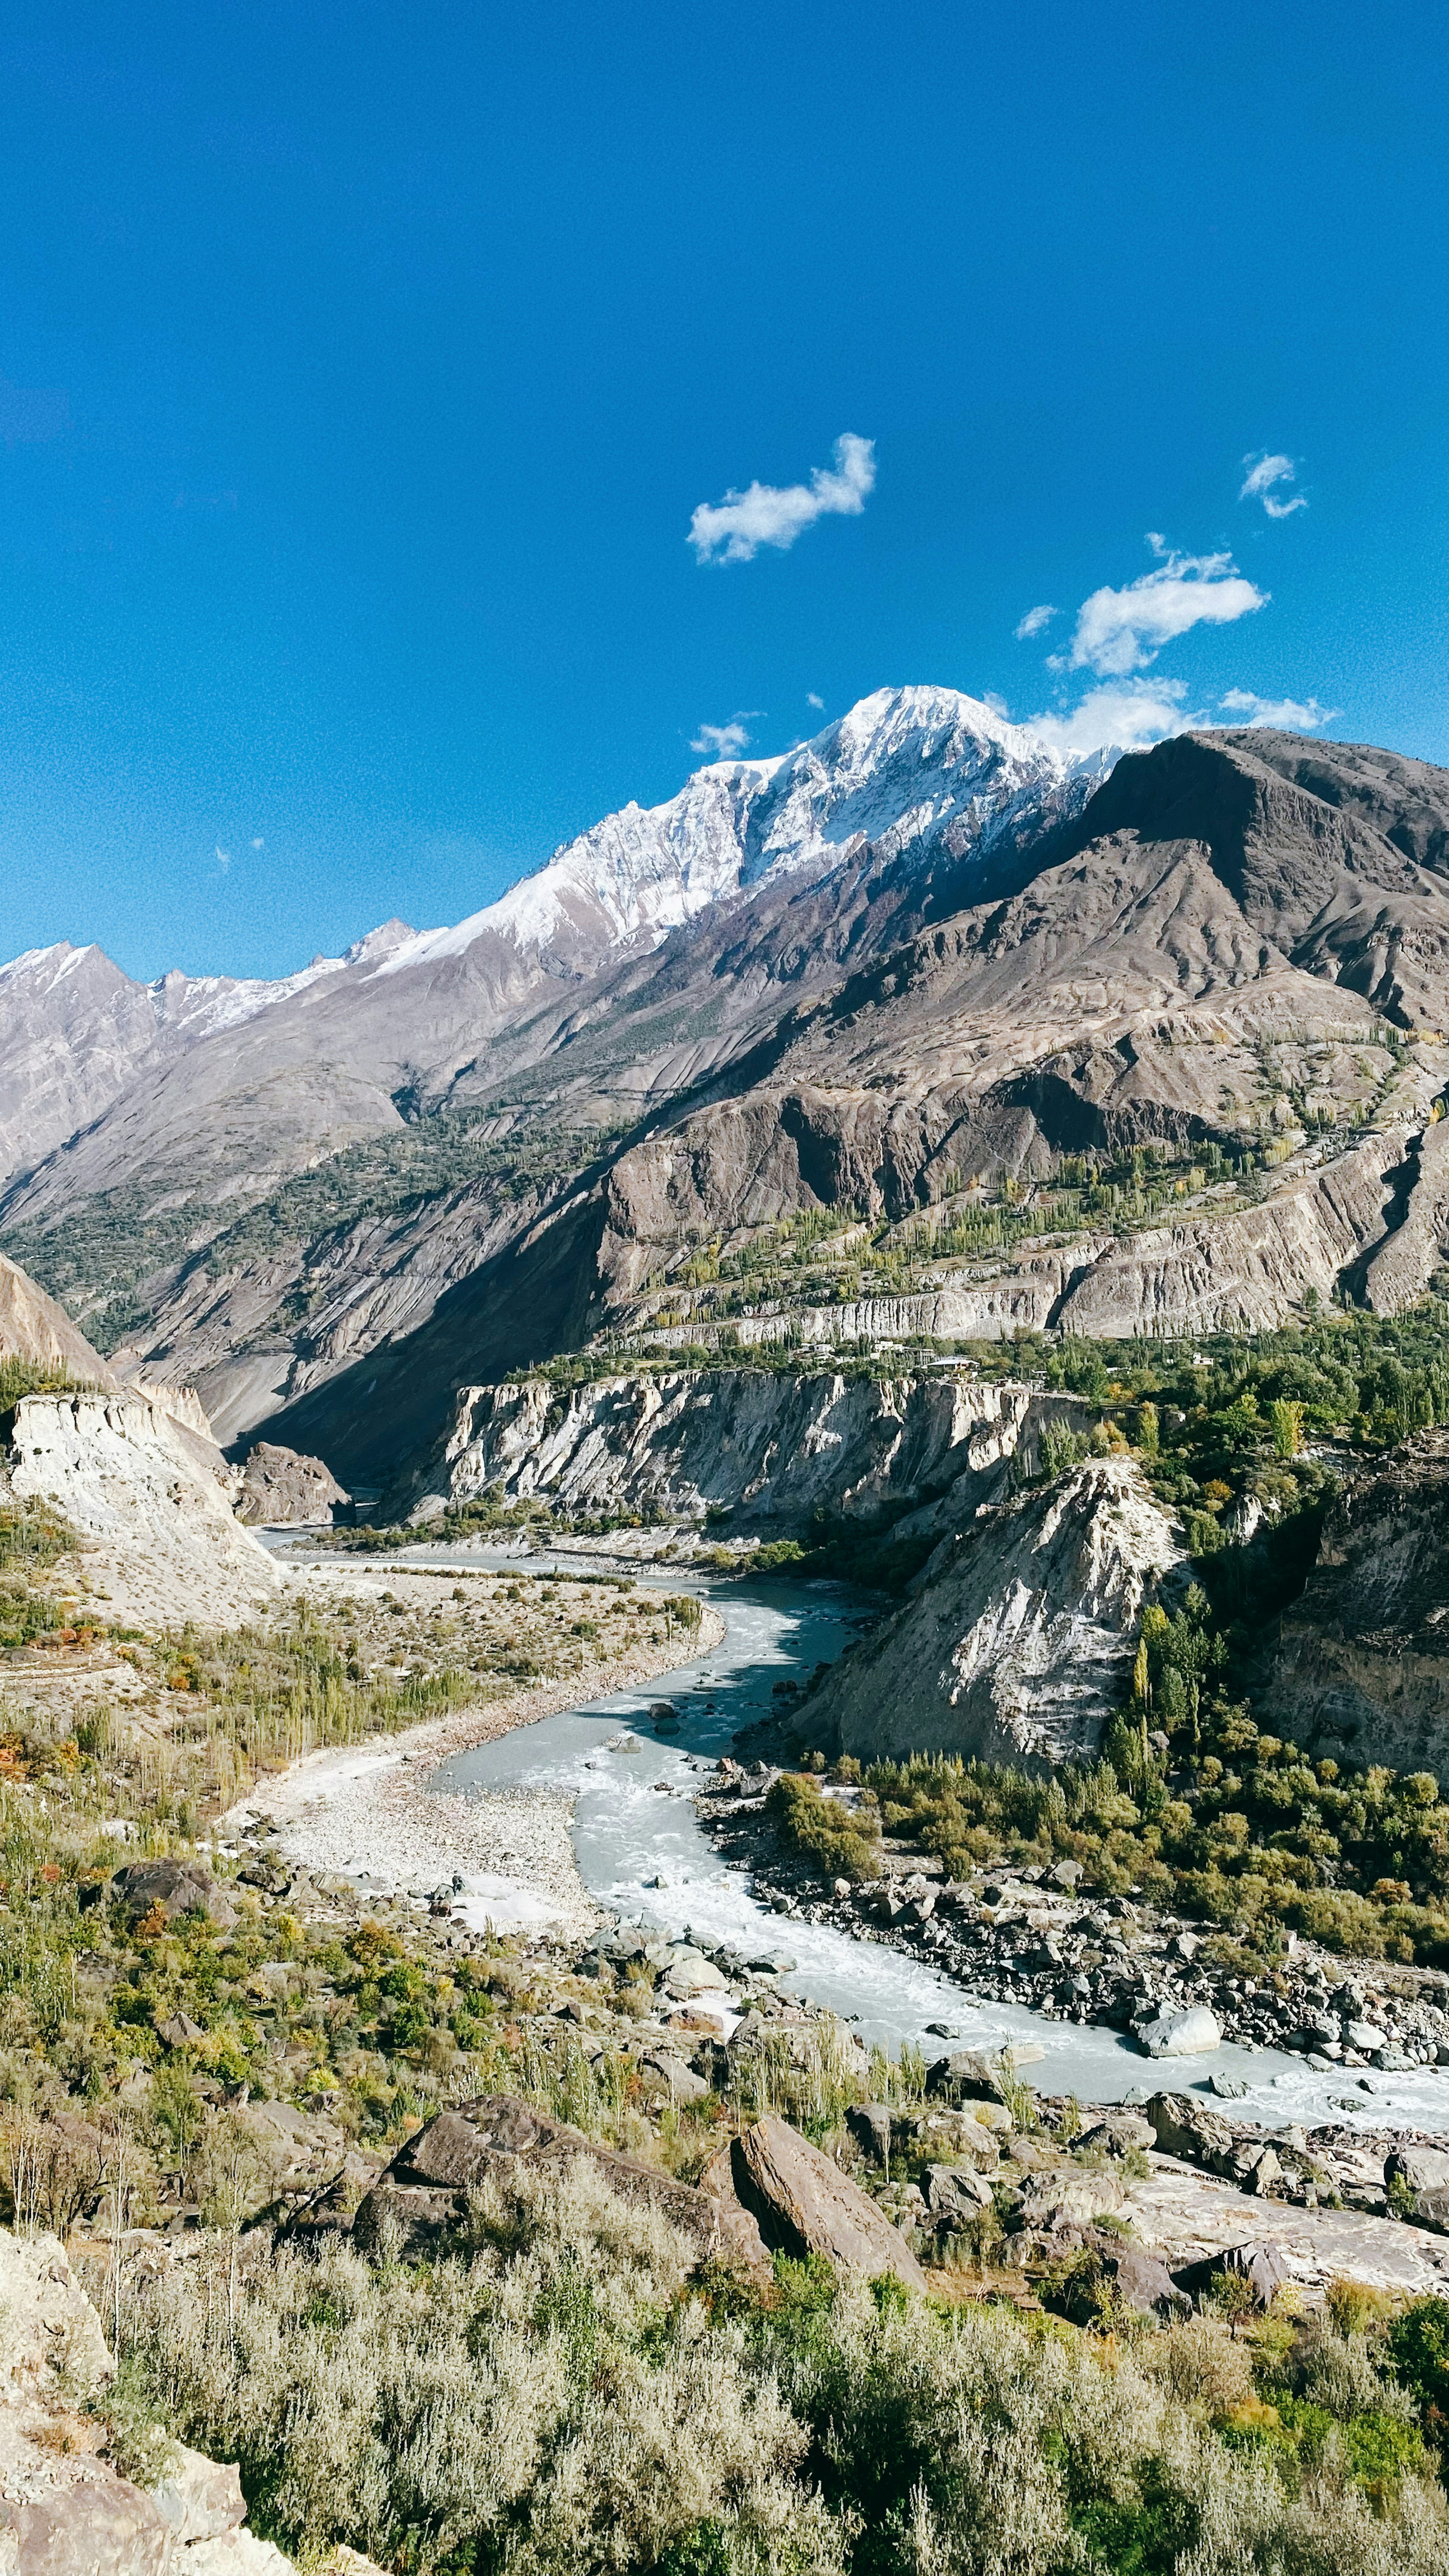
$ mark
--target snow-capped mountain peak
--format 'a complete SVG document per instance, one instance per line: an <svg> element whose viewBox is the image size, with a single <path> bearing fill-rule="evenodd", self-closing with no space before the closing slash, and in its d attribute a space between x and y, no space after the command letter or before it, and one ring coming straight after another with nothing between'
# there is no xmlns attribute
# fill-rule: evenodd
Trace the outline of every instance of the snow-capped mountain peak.
<svg viewBox="0 0 1449 2576"><path fill-rule="evenodd" d="M1099 760L1067 756L984 703L952 690L919 686L875 691L810 740L779 756L710 763L694 772L674 797L648 810L632 801L556 851L545 867L463 922L396 942L372 971L386 977L464 953L485 937L543 951L567 967L601 963L604 954L655 946L672 930L769 876L799 871L823 878L866 841L891 854L917 841L985 851L1005 832L1076 809L1105 773Z"/></svg>

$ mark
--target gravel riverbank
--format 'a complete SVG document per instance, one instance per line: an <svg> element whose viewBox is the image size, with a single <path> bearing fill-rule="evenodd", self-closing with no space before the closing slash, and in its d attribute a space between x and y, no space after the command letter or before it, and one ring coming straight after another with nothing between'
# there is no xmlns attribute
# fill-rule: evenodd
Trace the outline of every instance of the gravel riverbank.
<svg viewBox="0 0 1449 2576"><path fill-rule="evenodd" d="M675 1668L681 1655L678 1640L667 1649L600 1662L564 1679L529 1685L487 1705L458 1709L403 1732L306 1756L260 1786L220 1821L217 1837L225 1844L261 1817L274 1825L288 1854L309 1869L349 1876L364 1890L426 1896L460 1878L454 1912L473 1929L548 1926L571 1932L590 1930L599 1914L578 1873L571 1840L572 1796L544 1790L459 1794L434 1792L426 1783L446 1759L594 1698L644 1685ZM721 1642L725 1622L704 1603L690 1651L706 1650Z"/></svg>

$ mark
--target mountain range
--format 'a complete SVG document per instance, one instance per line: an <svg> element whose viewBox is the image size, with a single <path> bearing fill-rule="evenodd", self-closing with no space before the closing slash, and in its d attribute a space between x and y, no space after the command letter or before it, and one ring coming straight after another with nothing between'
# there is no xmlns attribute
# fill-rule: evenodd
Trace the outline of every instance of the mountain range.
<svg viewBox="0 0 1449 2576"><path fill-rule="evenodd" d="M494 904L453 928L416 933L400 921L278 983L126 978L99 949L58 945L0 967L0 1238L126 1374L196 1382L226 1437L267 1432L322 1453L346 1482L388 1481L445 1430L456 1391L585 1341L954 1338L1040 1326L1095 1332L1274 1321L1310 1291L1400 1300L1429 1284L1449 1237L1433 1117L1449 1066L1449 774L1391 753L1257 730L1180 736L1146 753L1076 762L967 696L916 687L877 693L781 759L710 764L665 805L608 816Z"/></svg>

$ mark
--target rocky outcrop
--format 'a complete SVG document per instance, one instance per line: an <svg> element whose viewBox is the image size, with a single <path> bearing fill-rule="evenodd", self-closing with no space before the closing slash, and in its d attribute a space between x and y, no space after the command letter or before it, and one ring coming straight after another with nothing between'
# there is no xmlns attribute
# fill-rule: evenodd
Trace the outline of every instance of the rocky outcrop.
<svg viewBox="0 0 1449 2576"><path fill-rule="evenodd" d="M700 2263L722 2256L749 2264L765 2260L758 2229L745 2211L673 2180L661 2170L610 2150L514 2096L494 2095L444 2111L406 2142L357 2209L353 2232L366 2248L394 2246L415 2257L439 2248L467 2222L469 2192L486 2178L521 2171L556 2175L580 2158L589 2163L621 2198L656 2211L681 2231Z"/></svg>
<svg viewBox="0 0 1449 2576"><path fill-rule="evenodd" d="M322 1460L265 1442L257 1442L246 1457L236 1517L248 1525L313 1525L331 1523L334 1505L351 1499Z"/></svg>
<svg viewBox="0 0 1449 2576"><path fill-rule="evenodd" d="M1345 1479L1325 1523L1315 1566L1298 1600L1282 1616L1263 1687L1263 1708L1273 1726L1320 1758L1388 1764L1399 1771L1427 1771L1449 1789L1449 1429L1418 1432L1382 1468Z"/></svg>
<svg viewBox="0 0 1449 2576"><path fill-rule="evenodd" d="M1361 1289L1366 1303L1377 1313L1398 1313L1424 1296L1449 1253L1449 1120L1441 1116L1431 1122L1411 1149L1404 1170L1400 1220L1364 1264Z"/></svg>
<svg viewBox="0 0 1449 2576"><path fill-rule="evenodd" d="M675 1521L701 1519L711 1507L731 1513L734 1530L803 1531L817 1510L868 1526L882 1515L896 1519L903 1505L936 1506L943 1529L968 1514L998 1486L1007 1460L1031 1473L1047 1422L1071 1428L1083 1418L1072 1399L973 1380L964 1370L866 1381L827 1371L811 1375L720 1369L631 1374L560 1392L542 1379L462 1390L454 1426L415 1517L496 1487L509 1499L539 1494L574 1512L635 1514Z"/></svg>
<svg viewBox="0 0 1449 2576"><path fill-rule="evenodd" d="M1131 1659L1141 1608L1185 1562L1174 1530L1131 1459L1107 1458L1089 1461L972 1523L936 1550L907 1603L838 1660L797 1713L797 1732L865 1759L934 1752L1042 1767L1094 1752Z"/></svg>
<svg viewBox="0 0 1449 2576"><path fill-rule="evenodd" d="M238 1623L281 1588L281 1576L265 1549L235 1519L231 1503L235 1479L214 1443L141 1394L71 1392L22 1398L10 1421L9 1479L17 1497L39 1496L55 1504L83 1543L85 1571L93 1590L111 1603L114 1615L146 1623L180 1624L190 1618L208 1627Z"/></svg>
<svg viewBox="0 0 1449 2576"><path fill-rule="evenodd" d="M115 1388L116 1381L105 1361L95 1352L65 1312L23 1270L0 1253L0 1358L18 1359L49 1371L64 1372L73 1380L100 1388Z"/></svg>
<svg viewBox="0 0 1449 2576"><path fill-rule="evenodd" d="M170 2443L155 2490L144 2490L123 2476L100 2454L106 2435L101 2421L77 2415L75 2404L116 2376L95 2310L77 2281L56 2236L18 2237L0 2229L0 2567L7 2576L296 2576L290 2559L245 2529L246 2509L237 2465L216 2463L177 2441Z"/></svg>
<svg viewBox="0 0 1449 2576"><path fill-rule="evenodd" d="M54 2235L20 2237L0 2229L0 2403L42 2396L64 2385L93 2390L113 2377L115 2368L94 2309L75 2278L65 2250Z"/></svg>

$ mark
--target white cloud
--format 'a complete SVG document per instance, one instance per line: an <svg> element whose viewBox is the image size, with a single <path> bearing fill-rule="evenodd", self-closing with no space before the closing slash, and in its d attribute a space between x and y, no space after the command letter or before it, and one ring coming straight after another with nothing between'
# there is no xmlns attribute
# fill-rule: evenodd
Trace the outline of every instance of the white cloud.
<svg viewBox="0 0 1449 2576"><path fill-rule="evenodd" d="M818 711L823 711L825 702L821 696L812 691L807 694L807 705Z"/></svg>
<svg viewBox="0 0 1449 2576"><path fill-rule="evenodd" d="M1256 457L1249 455L1242 460L1249 469L1239 495L1240 499L1261 499L1266 514L1274 519L1282 519L1307 506L1306 497L1300 494L1286 500L1275 497L1274 486L1283 483L1292 483L1296 477L1295 463L1286 455L1265 453Z"/></svg>
<svg viewBox="0 0 1449 2576"><path fill-rule="evenodd" d="M265 845L263 837L254 837L251 842L251 846L254 851L260 851Z"/></svg>
<svg viewBox="0 0 1449 2576"><path fill-rule="evenodd" d="M1040 633L1059 611L1051 604L1040 604L1027 612L1014 631L1016 640L1027 640Z"/></svg>
<svg viewBox="0 0 1449 2576"><path fill-rule="evenodd" d="M742 716L737 716L723 725L701 724L698 735L691 740L690 749L705 754L712 761L727 761L735 759L747 748L751 738Z"/></svg>
<svg viewBox="0 0 1449 2576"><path fill-rule="evenodd" d="M215 851L215 855L220 869L223 874L228 870L231 862L231 854L217 845Z"/></svg>
<svg viewBox="0 0 1449 2576"><path fill-rule="evenodd" d="M1227 552L1198 557L1166 552L1161 538L1150 534L1148 542L1164 558L1157 568L1119 590L1104 585L1082 604L1069 653L1053 660L1051 668L1089 669L1104 677L1124 676L1151 663L1164 645L1200 623L1227 624L1266 605L1268 595L1240 575Z"/></svg>
<svg viewBox="0 0 1449 2576"><path fill-rule="evenodd" d="M1186 684L1172 679L1153 682L1125 679L1120 685L1092 688L1076 708L1066 713L1038 714L1028 719L1033 731L1058 750L1083 754L1112 744L1125 749L1144 748L1172 734L1203 727L1212 721L1204 712L1185 710Z"/></svg>
<svg viewBox="0 0 1449 2576"><path fill-rule="evenodd" d="M1108 746L1139 750L1181 732L1264 726L1293 731L1310 731L1332 720L1335 711L1321 706L1315 697L1303 703L1287 699L1272 702L1240 688L1229 691L1216 702L1217 712L1186 707L1187 685L1175 679L1129 679L1092 688L1075 709L1033 716L1028 720L1032 729L1055 748L1068 753L1086 753Z"/></svg>
<svg viewBox="0 0 1449 2576"><path fill-rule="evenodd" d="M701 565L714 560L743 563L752 559L762 544L788 550L804 530L825 514L859 515L875 482L874 441L847 432L835 441L831 469L814 468L809 483L777 488L753 482L745 492L729 491L720 505L699 504L692 513L688 538Z"/></svg>
<svg viewBox="0 0 1449 2576"><path fill-rule="evenodd" d="M1287 698L1272 702L1244 690L1232 690L1218 701L1219 706L1234 722L1250 727L1265 727L1293 731L1312 730L1332 720L1338 711L1322 707L1314 697L1303 703Z"/></svg>

